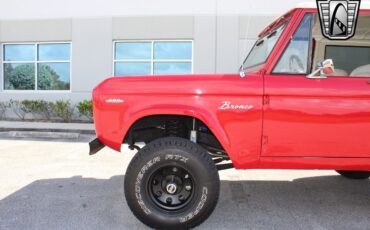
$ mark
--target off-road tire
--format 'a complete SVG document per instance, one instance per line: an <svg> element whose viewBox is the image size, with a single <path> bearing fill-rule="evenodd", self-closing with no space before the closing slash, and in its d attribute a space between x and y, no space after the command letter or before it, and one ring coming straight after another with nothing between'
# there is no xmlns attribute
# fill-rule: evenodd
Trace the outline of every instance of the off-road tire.
<svg viewBox="0 0 370 230"><path fill-rule="evenodd" d="M337 174L338 172L341 176L352 179L368 179L370 176L370 172L368 171L339 171L338 169Z"/></svg>
<svg viewBox="0 0 370 230"><path fill-rule="evenodd" d="M156 140L148 144L136 154L130 163L127 169L124 184L124 190L127 203L133 213L138 219L151 228L160 229L189 229L199 225L210 216L216 206L219 196L220 184L218 171L207 151L198 145L185 139L174 137L169 137ZM180 209L168 210L166 205L157 200L157 193L153 194L153 190L152 184L167 183L167 180L163 180L153 181L153 175L164 174L161 170L168 172L168 167L172 167L176 168L175 173L179 169L189 173L193 187L192 194ZM163 194L167 196L168 190L164 190ZM179 202L180 199L173 199ZM190 178L186 176L182 178Z"/></svg>

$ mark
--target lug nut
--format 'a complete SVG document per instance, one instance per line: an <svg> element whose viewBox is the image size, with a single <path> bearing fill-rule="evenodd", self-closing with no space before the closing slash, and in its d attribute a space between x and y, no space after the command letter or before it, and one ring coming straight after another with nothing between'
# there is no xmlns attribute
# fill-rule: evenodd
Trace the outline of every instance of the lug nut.
<svg viewBox="0 0 370 230"><path fill-rule="evenodd" d="M162 193L161 191L158 191L154 193L159 197L163 194Z"/></svg>
<svg viewBox="0 0 370 230"><path fill-rule="evenodd" d="M180 195L179 198L180 201L183 201L184 200L184 196L182 195Z"/></svg>
<svg viewBox="0 0 370 230"><path fill-rule="evenodd" d="M168 197L166 200L167 203L170 204L172 203L172 198Z"/></svg>
<svg viewBox="0 0 370 230"><path fill-rule="evenodd" d="M185 188L187 191L191 190L191 186L190 185L186 185Z"/></svg>
<svg viewBox="0 0 370 230"><path fill-rule="evenodd" d="M178 170L175 166L172 170L173 172L177 172Z"/></svg>

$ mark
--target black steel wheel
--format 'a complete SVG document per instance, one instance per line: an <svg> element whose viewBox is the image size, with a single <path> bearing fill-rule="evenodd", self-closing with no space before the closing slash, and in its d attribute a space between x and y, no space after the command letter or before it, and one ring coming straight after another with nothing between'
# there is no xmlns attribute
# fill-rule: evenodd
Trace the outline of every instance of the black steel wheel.
<svg viewBox="0 0 370 230"><path fill-rule="evenodd" d="M150 197L155 204L159 207L165 210L172 211L181 209L189 203L194 194L194 179L188 171L183 168L176 165L171 165L160 168L156 171L149 180L148 188Z"/></svg>
<svg viewBox="0 0 370 230"><path fill-rule="evenodd" d="M148 144L136 154L130 163L126 173L124 187L127 203L131 210L138 219L150 227L157 229L188 229L196 226L203 222L213 212L218 200L220 183L217 169L211 158L205 150L200 146L185 139L172 137L168 138L159 139Z"/></svg>
<svg viewBox="0 0 370 230"><path fill-rule="evenodd" d="M338 173L342 176L350 179L368 179L370 176L370 172L368 171L344 171L338 170L337 173Z"/></svg>

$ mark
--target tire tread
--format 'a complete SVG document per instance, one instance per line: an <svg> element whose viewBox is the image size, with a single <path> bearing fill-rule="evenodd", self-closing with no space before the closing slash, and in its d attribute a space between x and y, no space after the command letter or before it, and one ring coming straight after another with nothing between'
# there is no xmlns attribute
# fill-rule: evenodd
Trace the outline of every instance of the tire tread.
<svg viewBox="0 0 370 230"><path fill-rule="evenodd" d="M193 143L186 139L175 137L168 137L159 139L153 141L144 146L133 158L129 164L126 172L124 184L124 189L126 198L133 195L126 189L129 185L129 180L126 178L132 178L136 175L132 175L140 164L148 154L159 151L162 149L165 149L174 147L179 148L193 155L199 160L200 160L210 173L212 178L217 178L217 181L213 181L218 184L216 185L219 189L220 185L218 171L216 166L206 150L200 146ZM216 205L214 205L211 210L202 214L201 218L198 218L199 221L191 223L191 229L199 225L210 216ZM140 212L134 211L132 210L133 214L140 220L144 219L140 214ZM219 199L219 190L214 197L216 201Z"/></svg>

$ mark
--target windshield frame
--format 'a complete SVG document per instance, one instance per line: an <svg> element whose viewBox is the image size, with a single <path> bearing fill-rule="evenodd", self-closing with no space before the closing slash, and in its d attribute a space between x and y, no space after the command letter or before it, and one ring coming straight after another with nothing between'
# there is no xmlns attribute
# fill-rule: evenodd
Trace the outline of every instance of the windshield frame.
<svg viewBox="0 0 370 230"><path fill-rule="evenodd" d="M290 21L291 17L289 17L287 18L270 30L271 31L258 39L250 50L248 54L240 67L239 71L243 71L266 63L269 58L273 52L273 51L278 43L283 34L286 30ZM269 53L264 60L258 63L254 64L250 66L245 67L245 64L255 48L257 44L277 31L277 30L282 27L283 27L280 35L276 41L273 47Z"/></svg>

